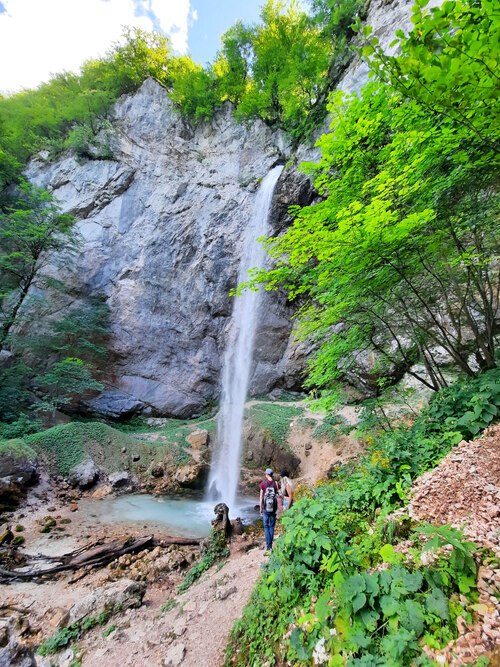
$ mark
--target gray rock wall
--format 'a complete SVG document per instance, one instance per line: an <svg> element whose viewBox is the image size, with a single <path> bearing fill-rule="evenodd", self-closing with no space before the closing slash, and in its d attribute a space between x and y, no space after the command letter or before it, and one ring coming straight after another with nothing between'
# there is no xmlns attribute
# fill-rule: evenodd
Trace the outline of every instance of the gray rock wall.
<svg viewBox="0 0 500 667"><path fill-rule="evenodd" d="M115 106L112 141L113 160L78 160L72 155L52 164L40 158L29 165L28 178L51 189L65 210L74 213L84 243L70 269L56 269L74 294L103 293L111 310L112 332L107 378L108 390L91 403L95 410L113 416L148 409L163 415L187 416L198 412L219 395L220 365L233 301L227 294L235 286L243 228L250 217L259 182L276 162L287 157L285 142L279 133L273 133L261 122L245 127L234 122L229 105L219 112L212 123L192 129L173 109L163 87L148 79L137 93L124 99ZM283 382L290 370L280 362L290 335L290 314L283 298L267 296L260 324L253 389L259 393ZM281 211L311 190L305 178L290 174L279 187Z"/></svg>

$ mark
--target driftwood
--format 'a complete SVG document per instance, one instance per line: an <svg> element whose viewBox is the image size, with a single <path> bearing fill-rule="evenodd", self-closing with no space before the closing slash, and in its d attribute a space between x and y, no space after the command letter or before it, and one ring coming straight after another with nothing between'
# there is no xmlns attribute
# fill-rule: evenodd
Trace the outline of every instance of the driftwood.
<svg viewBox="0 0 500 667"><path fill-rule="evenodd" d="M40 555L29 557L28 567L39 561L47 563L57 563L53 566L41 569L37 568L25 571L0 569L0 583L7 583L17 580L25 580L42 579L64 571L73 571L82 568L90 569L103 566L121 556L157 546L174 545L199 545L200 539L167 536L157 540L152 535L135 539L129 538L118 539L108 543L101 541L94 542L70 553L59 557L52 557Z"/></svg>

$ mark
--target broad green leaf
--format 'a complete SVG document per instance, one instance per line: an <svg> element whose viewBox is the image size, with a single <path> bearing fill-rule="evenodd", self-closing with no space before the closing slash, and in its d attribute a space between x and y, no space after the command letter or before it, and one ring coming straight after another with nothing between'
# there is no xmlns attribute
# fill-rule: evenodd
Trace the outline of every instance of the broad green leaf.
<svg viewBox="0 0 500 667"><path fill-rule="evenodd" d="M392 544L384 544L379 551L379 552L384 562L390 563L391 564L395 564L397 561L397 555Z"/></svg>
<svg viewBox="0 0 500 667"><path fill-rule="evenodd" d="M359 611L366 603L366 596L363 592L360 592L353 598L352 602L353 612L355 613Z"/></svg>
<svg viewBox="0 0 500 667"><path fill-rule="evenodd" d="M443 620L449 620L449 604L448 600L441 589L437 588L433 588L426 598L425 602L428 610L438 616Z"/></svg>
<svg viewBox="0 0 500 667"><path fill-rule="evenodd" d="M400 609L400 605L398 599L390 595L382 595L380 598L380 606L385 617L389 617L393 616L398 613Z"/></svg>

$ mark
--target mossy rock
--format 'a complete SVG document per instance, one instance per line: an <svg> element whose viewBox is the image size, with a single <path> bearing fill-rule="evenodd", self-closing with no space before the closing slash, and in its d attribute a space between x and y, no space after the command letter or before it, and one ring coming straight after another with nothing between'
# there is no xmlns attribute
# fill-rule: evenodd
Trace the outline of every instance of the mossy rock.
<svg viewBox="0 0 500 667"><path fill-rule="evenodd" d="M37 454L35 450L29 446L27 444L24 439L18 438L7 440L0 440L0 460L4 457L8 456L17 459L24 459L33 462L37 459Z"/></svg>
<svg viewBox="0 0 500 667"><path fill-rule="evenodd" d="M140 461L156 460L164 455L165 447L153 442L144 442L133 436L122 432L106 424L99 422L73 422L68 424L57 426L42 432L26 437L26 442L39 453L53 471L67 477L71 470L88 457L92 458L98 467L108 472L125 469L138 470Z"/></svg>

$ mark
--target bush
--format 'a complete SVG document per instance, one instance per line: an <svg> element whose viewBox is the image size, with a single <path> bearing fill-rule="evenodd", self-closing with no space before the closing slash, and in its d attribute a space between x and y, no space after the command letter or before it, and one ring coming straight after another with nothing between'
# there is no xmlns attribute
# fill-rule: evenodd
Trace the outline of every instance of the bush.
<svg viewBox="0 0 500 667"><path fill-rule="evenodd" d="M0 422L0 439L8 440L9 439L20 438L41 431L43 428L43 424L41 420L33 418L23 413L17 420L11 423L7 424Z"/></svg>

